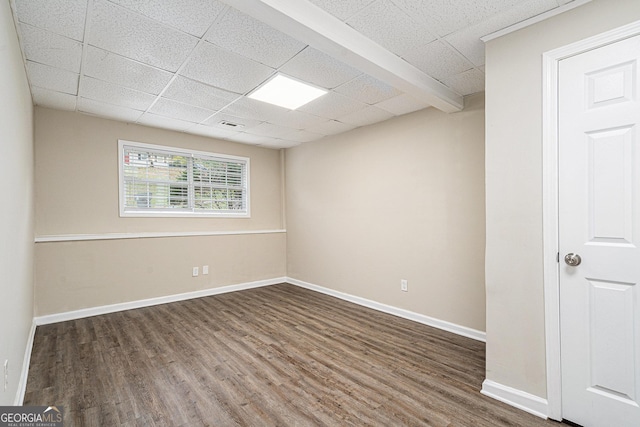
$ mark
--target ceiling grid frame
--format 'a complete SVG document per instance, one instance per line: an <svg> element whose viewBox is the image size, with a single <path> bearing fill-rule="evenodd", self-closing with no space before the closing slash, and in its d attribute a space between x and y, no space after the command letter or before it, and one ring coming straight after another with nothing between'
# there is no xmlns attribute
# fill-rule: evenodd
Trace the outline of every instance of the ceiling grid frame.
<svg viewBox="0 0 640 427"><path fill-rule="evenodd" d="M190 54L180 66L173 76L166 85L164 89L158 94L156 98L153 102L143 113L143 115L148 113L151 114L150 111L153 107L168 90L169 88L177 78L190 60L191 60L191 56L201 44L206 42L203 37L200 37L198 41L190 53ZM204 34L206 34L209 30L216 22L220 17L230 6L227 6L224 11L220 13L207 29ZM88 1L93 2L93 0Z"/></svg>
<svg viewBox="0 0 640 427"><path fill-rule="evenodd" d="M444 17L429 21L440 23L432 29L426 20L414 19L409 9L430 7L414 14L420 16L437 5L436 0L349 0L350 4L334 0L175 0L150 1L150 5L138 5L127 0L74 0L56 5L70 0L9 0L12 11L34 104L151 126L273 148L284 148L312 141L424 108L434 107L446 112L460 111L463 107L463 96L484 90L484 49L479 39L489 39L488 34L478 35L482 28L497 30L496 35L584 4L590 0L526 0L516 4L508 0L481 0L457 4L442 11ZM247 95L279 72L283 74L312 50L327 55L320 64L330 67L329 58L359 72L331 88L326 100L317 100L287 114L267 105L257 108L246 103ZM368 9L380 11L390 5L425 27L416 34L430 34L434 37L420 46L436 42L442 46L442 51L468 62L469 67L464 70L461 64L438 74L437 78L366 36L347 23ZM174 32L178 40L195 42L189 51L171 52L184 58L176 69L169 71L149 61L149 54L141 53L135 39L123 39L131 34L115 34L126 42L125 48L112 50L93 44L96 2L100 2L103 11L122 10L122 16L138 17L117 27L121 30L130 24L130 33L141 36L157 34L161 40L167 38L158 31ZM285 54L283 63L264 64L248 51L228 50L207 38L231 10L239 17L246 15L260 24L266 24L262 43L269 43L269 28L299 42L302 48ZM200 48L211 44L222 55L234 55L267 67L270 72L257 85L255 80L239 93L184 74ZM29 39L45 45L27 53L21 29L24 25L71 40L78 40L81 22L83 30L75 95L70 94L71 75L64 63L51 60L57 43L32 32ZM134 72L133 77L124 84L95 71L102 61L110 67ZM185 90L185 81L211 88L193 101L186 95L175 94L175 90ZM215 117L226 120L235 118L250 125L234 129L223 127ZM272 136L261 136L251 133L256 126L268 130ZM101 40L115 48L106 38L111 28L102 25ZM68 28L50 20L54 14L73 27ZM248 40L263 38L259 24L254 35L248 35ZM194 11L210 5L215 9L193 16ZM156 106L164 100L168 109L159 115ZM153 39L140 41L158 53ZM149 85L140 86L140 78L153 78ZM38 52L44 62L32 61L33 52ZM344 100L337 113L331 105ZM307 72L301 72L295 79L304 80ZM402 16L398 15L394 25L402 25ZM65 11L73 12L68 19L60 14ZM149 9L160 5L167 7L160 11ZM144 100L150 96L154 98L148 106ZM482 27L481 23L490 20L493 24ZM375 22L384 22L384 18L373 17ZM113 93L104 94L108 87L113 87ZM159 61L172 58L161 54ZM202 120L205 109L211 113ZM83 7L84 23L79 20ZM475 25L476 31L465 31ZM70 55L79 55L69 48ZM373 25L365 20L362 25ZM140 23L140 29L131 26Z"/></svg>

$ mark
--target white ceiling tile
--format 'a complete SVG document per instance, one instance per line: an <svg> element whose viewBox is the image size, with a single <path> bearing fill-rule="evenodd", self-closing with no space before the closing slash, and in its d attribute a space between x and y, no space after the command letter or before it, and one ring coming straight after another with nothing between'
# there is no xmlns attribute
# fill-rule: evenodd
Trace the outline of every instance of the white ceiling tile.
<svg viewBox="0 0 640 427"><path fill-rule="evenodd" d="M421 101L410 95L406 94L401 95L375 104L376 107L386 110L395 115L401 115L405 114L426 108L430 106L427 102Z"/></svg>
<svg viewBox="0 0 640 427"><path fill-rule="evenodd" d="M233 92L246 93L267 79L275 70L269 67L208 43L204 42L197 49L182 72L184 76Z"/></svg>
<svg viewBox="0 0 640 427"><path fill-rule="evenodd" d="M154 114L190 122L198 123L203 121L215 113L215 111L206 109L164 98L160 98L149 111Z"/></svg>
<svg viewBox="0 0 640 427"><path fill-rule="evenodd" d="M16 5L18 20L25 23L54 32L54 33L68 37L79 41L83 41L87 4L87 0L16 0Z"/></svg>
<svg viewBox="0 0 640 427"><path fill-rule="evenodd" d="M486 73L486 68L483 64L483 66L477 68L481 71L481 72Z"/></svg>
<svg viewBox="0 0 640 427"><path fill-rule="evenodd" d="M457 75L451 76L443 80L446 85L459 94L464 96L483 91L484 89L484 73L476 69L472 69Z"/></svg>
<svg viewBox="0 0 640 427"><path fill-rule="evenodd" d="M109 0L122 6L140 13L148 17L166 24L198 37L202 37L211 24L222 11L227 7L224 3L214 0Z"/></svg>
<svg viewBox="0 0 640 427"><path fill-rule="evenodd" d="M179 101L211 110L219 110L226 106L233 101L239 98L241 95L226 91L180 76L178 76L171 84L163 94L163 97Z"/></svg>
<svg viewBox="0 0 640 427"><path fill-rule="evenodd" d="M297 110L292 110L287 112L282 116L273 118L269 121L272 123L296 129L303 129L309 126L323 122L327 121L327 119L322 117L317 116Z"/></svg>
<svg viewBox="0 0 640 427"><path fill-rule="evenodd" d="M111 119L129 122L135 122L141 115L143 111L140 111L124 107L108 104L93 100L82 98L78 98L78 110L82 112L106 118Z"/></svg>
<svg viewBox="0 0 640 427"><path fill-rule="evenodd" d="M333 135L345 132L352 129L356 127L356 126L348 124L338 121L334 120L330 120L319 124L308 127L306 130L311 132L318 133L325 135Z"/></svg>
<svg viewBox="0 0 640 427"><path fill-rule="evenodd" d="M470 22L472 24L485 20L493 16L504 12L528 2L533 3L542 1L540 0L482 0L478 1L478 0L473 1L467 0L469 4L467 14L471 17Z"/></svg>
<svg viewBox="0 0 640 427"><path fill-rule="evenodd" d="M400 56L413 48L423 45L435 39L426 26L413 19L389 0L380 0L373 3L348 20L347 24L394 53Z"/></svg>
<svg viewBox="0 0 640 427"><path fill-rule="evenodd" d="M258 145L269 144L274 144L278 142L283 140L280 138L271 137L267 136L260 136L256 135L258 138L259 136L259 141Z"/></svg>
<svg viewBox="0 0 640 427"><path fill-rule="evenodd" d="M556 0L536 0L521 3L514 6L505 11L473 25L462 29L447 36L445 40L477 66L485 64L485 55L484 44L479 38L552 9L557 6Z"/></svg>
<svg viewBox="0 0 640 427"><path fill-rule="evenodd" d="M226 130L233 129L237 131L245 131L258 125L263 121L237 117L223 112L219 112L212 117L208 119L204 123L205 125L215 127ZM228 122L239 125L234 128L228 125L225 125L220 122Z"/></svg>
<svg viewBox="0 0 640 427"><path fill-rule="evenodd" d="M265 141L270 140L274 140L271 138L250 134L242 132L238 132L228 139L230 140L248 144L257 145Z"/></svg>
<svg viewBox="0 0 640 427"><path fill-rule="evenodd" d="M147 109L155 100L156 96L124 87L111 83L88 77L82 77L80 87L79 97L100 101L106 103L143 111Z"/></svg>
<svg viewBox="0 0 640 427"><path fill-rule="evenodd" d="M234 137L238 132L234 131L225 130L217 127L213 127L199 124L192 127L188 128L187 132L190 133L214 138L225 139Z"/></svg>
<svg viewBox="0 0 640 427"><path fill-rule="evenodd" d="M310 1L343 21L347 19L369 4L375 0L352 0L348 1L342 0L310 0Z"/></svg>
<svg viewBox="0 0 640 427"><path fill-rule="evenodd" d="M340 117L340 121L357 126L363 126L375 123L386 120L394 116L387 111L373 106L367 106L365 109Z"/></svg>
<svg viewBox="0 0 640 427"><path fill-rule="evenodd" d="M230 7L221 18L217 20L205 36L206 40L220 47L274 68L279 67L303 49L306 45L263 23Z"/></svg>
<svg viewBox="0 0 640 427"><path fill-rule="evenodd" d="M520 0L483 0L475 2L469 2L466 13L468 17L469 24L472 24L483 21L497 14L501 13L521 4L527 2ZM539 0L532 0L535 1Z"/></svg>
<svg viewBox="0 0 640 427"><path fill-rule="evenodd" d="M32 87L31 91L35 105L63 110L68 110L72 111L76 109L77 97L72 95L36 87Z"/></svg>
<svg viewBox="0 0 640 427"><path fill-rule="evenodd" d="M166 86L174 74L141 63L110 52L90 46L88 46L86 54L84 67L83 71L85 75L151 94L158 95Z"/></svg>
<svg viewBox="0 0 640 427"><path fill-rule="evenodd" d="M79 74L29 61L27 61L27 69L29 80L31 85L51 90L65 93L73 95L77 95Z"/></svg>
<svg viewBox="0 0 640 427"><path fill-rule="evenodd" d="M237 135L233 137L233 141L251 144L256 145L260 145L268 143L274 144L280 142L284 142L282 139L273 137L257 135L242 132L237 134Z"/></svg>
<svg viewBox="0 0 640 427"><path fill-rule="evenodd" d="M469 69L473 68L473 64L452 48L440 41L435 41L425 45L414 49L409 53L404 56L405 60L436 79L441 80L449 76L458 74Z"/></svg>
<svg viewBox="0 0 640 427"><path fill-rule="evenodd" d="M466 13L462 13L467 2L453 2L449 0L393 0L397 5L407 13L424 23L433 33L439 36L443 36L470 24L470 19Z"/></svg>
<svg viewBox="0 0 640 427"><path fill-rule="evenodd" d="M558 0L558 4L561 5L567 4L573 1L574 0Z"/></svg>
<svg viewBox="0 0 640 427"><path fill-rule="evenodd" d="M44 30L25 24L20 24L20 28L25 55L27 60L36 62L78 73L80 72L80 67L82 56L82 44L75 40Z"/></svg>
<svg viewBox="0 0 640 427"><path fill-rule="evenodd" d="M262 147L276 149L282 149L289 148L297 146L302 144L300 142L283 140L281 139L273 139L258 144Z"/></svg>
<svg viewBox="0 0 640 427"><path fill-rule="evenodd" d="M336 88L335 91L342 94L368 104L374 104L401 94L400 91L368 75L364 74Z"/></svg>
<svg viewBox="0 0 640 427"><path fill-rule="evenodd" d="M304 130L298 130L292 133L284 135L283 138L286 140L292 141L301 142L301 143L314 141L325 137L325 135Z"/></svg>
<svg viewBox="0 0 640 427"><path fill-rule="evenodd" d="M348 81L361 74L361 72L311 47L308 47L279 69L284 73L320 87L330 89L334 88Z"/></svg>
<svg viewBox="0 0 640 427"><path fill-rule="evenodd" d="M138 123L149 126L154 127L179 131L184 131L191 128L191 127L195 126L193 122L186 121L154 114L146 112L137 121Z"/></svg>
<svg viewBox="0 0 640 427"><path fill-rule="evenodd" d="M361 102L344 96L334 92L329 92L321 97L301 107L300 110L304 112L329 119L336 119L341 116L366 108L367 104Z"/></svg>
<svg viewBox="0 0 640 427"><path fill-rule="evenodd" d="M246 131L246 133L254 134L255 135L272 137L276 138L293 133L296 130L291 128L272 124L264 122Z"/></svg>
<svg viewBox="0 0 640 427"><path fill-rule="evenodd" d="M440 0L393 0L393 2L410 15L427 25L431 32L441 37L445 36L464 27L483 20L518 4L523 0L468 0L462 1Z"/></svg>
<svg viewBox="0 0 640 427"><path fill-rule="evenodd" d="M489 22L484 22L471 27L467 27L462 29L457 32L447 36L445 40L463 55L472 63L477 66L483 65L485 62L485 53L484 44L479 38L485 35L492 33Z"/></svg>
<svg viewBox="0 0 640 427"><path fill-rule="evenodd" d="M238 100L223 110L222 113L244 118L262 121L281 121L283 116L290 110L277 106L245 97Z"/></svg>
<svg viewBox="0 0 640 427"><path fill-rule="evenodd" d="M175 72L186 59L195 46L198 40L194 37L152 20L129 10L103 0L95 0L92 13L90 34L88 36L90 44L164 70Z"/></svg>

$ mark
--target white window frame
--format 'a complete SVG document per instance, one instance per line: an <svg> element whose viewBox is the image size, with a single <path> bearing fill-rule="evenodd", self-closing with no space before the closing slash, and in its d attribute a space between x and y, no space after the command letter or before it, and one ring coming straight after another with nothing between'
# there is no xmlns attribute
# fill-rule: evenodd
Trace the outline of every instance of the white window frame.
<svg viewBox="0 0 640 427"><path fill-rule="evenodd" d="M119 211L120 217L205 217L228 218L250 218L250 158L244 157L221 154L210 152L199 151L182 148L150 144L125 140L118 140L118 147ZM143 209L133 209L125 207L124 174L124 151L125 147L130 147L138 149L170 153L192 158L196 158L200 157L214 160L218 159L223 161L227 160L241 162L245 164L245 202L246 210L235 212L226 211L222 212L189 210L175 211Z"/></svg>

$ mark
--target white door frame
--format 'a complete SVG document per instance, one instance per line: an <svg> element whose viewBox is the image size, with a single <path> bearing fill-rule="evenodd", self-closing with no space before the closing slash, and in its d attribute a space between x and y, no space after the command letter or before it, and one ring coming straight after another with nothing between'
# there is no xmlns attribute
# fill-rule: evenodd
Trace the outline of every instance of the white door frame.
<svg viewBox="0 0 640 427"><path fill-rule="evenodd" d="M548 417L559 421L562 420L562 392L560 346L560 292L559 288L560 266L558 259L559 242L558 179L558 93L559 64L560 60L640 34L640 20L624 26L548 52L543 54L543 197L543 251L546 355Z"/></svg>

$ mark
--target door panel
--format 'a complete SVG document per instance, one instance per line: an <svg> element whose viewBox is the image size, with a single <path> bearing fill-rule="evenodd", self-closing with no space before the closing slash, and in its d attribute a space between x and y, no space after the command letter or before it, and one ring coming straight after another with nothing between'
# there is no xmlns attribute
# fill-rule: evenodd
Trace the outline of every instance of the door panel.
<svg viewBox="0 0 640 427"><path fill-rule="evenodd" d="M632 154L633 150L633 127L626 126L621 128L599 130L588 133L588 167L587 174L590 178L588 199L589 207L589 242L594 243L627 244L632 243L633 199L633 186L634 166Z"/></svg>
<svg viewBox="0 0 640 427"><path fill-rule="evenodd" d="M638 130L640 123L639 81L640 35L559 61L559 197L560 303L563 417L584 426L605 427L640 427L640 266L640 142ZM562 260L566 253L578 253L583 260L578 266L569 266Z"/></svg>
<svg viewBox="0 0 640 427"><path fill-rule="evenodd" d="M632 405L636 400L637 394L636 385L634 380L635 374L634 330L633 326L637 321L637 309L634 313L634 300L637 287L630 283L619 283L587 279L589 283L589 335L591 339L590 345L589 382L590 391L599 392L609 397L620 399Z"/></svg>

